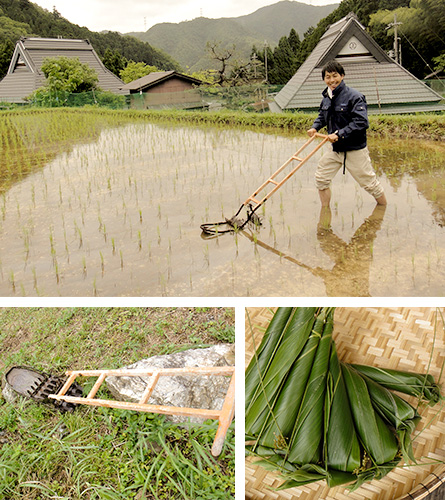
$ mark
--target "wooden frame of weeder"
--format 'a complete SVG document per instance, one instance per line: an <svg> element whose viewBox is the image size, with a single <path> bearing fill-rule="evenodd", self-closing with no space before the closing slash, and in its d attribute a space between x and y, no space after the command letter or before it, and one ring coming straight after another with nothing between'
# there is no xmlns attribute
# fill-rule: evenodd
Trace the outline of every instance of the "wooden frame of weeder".
<svg viewBox="0 0 445 500"><path fill-rule="evenodd" d="M214 419L219 421L218 427L211 451L213 456L217 456L221 453L227 431L234 417L235 383L235 366L224 366L222 367L201 367L169 368L163 369L159 368L143 369L88 370L70 371L65 372L68 378L57 394L51 394L49 398L66 401L71 403L121 409L190 417L197 417L207 419ZM221 410L215 410L196 408L186 408L170 406L147 404L156 384L161 376L232 376ZM107 376L152 377L148 382L139 403L111 400L95 399L95 395ZM72 397L65 394L78 376L89 377L98 377L87 397Z"/></svg>

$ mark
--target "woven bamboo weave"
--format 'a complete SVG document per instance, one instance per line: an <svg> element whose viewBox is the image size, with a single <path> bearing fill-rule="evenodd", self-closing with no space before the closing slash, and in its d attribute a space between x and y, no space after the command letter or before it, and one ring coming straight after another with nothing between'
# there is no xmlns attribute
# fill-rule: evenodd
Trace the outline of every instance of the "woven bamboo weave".
<svg viewBox="0 0 445 500"><path fill-rule="evenodd" d="M437 382L445 356L445 337L443 324L435 309L425 308L337 308L335 312L334 338L337 346L339 357L342 361L423 373L430 372ZM246 499L253 500L419 500L425 499L445 482L445 465L431 462L435 460L445 461L445 408L439 406L421 408L422 419L415 432L423 430L414 443L414 452L418 462L431 464L396 468L384 478L367 483L353 493L342 487L328 488L324 481L282 491L274 491L282 482L278 473L269 472L254 464L255 458L246 458ZM263 308L247 308L246 313L246 366L250 361L273 315L273 309ZM403 395L411 403L416 405L416 400ZM433 346L434 331L436 330L436 340Z"/></svg>

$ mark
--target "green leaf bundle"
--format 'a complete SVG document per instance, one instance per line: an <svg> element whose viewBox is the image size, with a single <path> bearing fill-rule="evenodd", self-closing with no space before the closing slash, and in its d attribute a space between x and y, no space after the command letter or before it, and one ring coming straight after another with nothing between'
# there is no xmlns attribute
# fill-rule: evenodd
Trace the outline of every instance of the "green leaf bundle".
<svg viewBox="0 0 445 500"><path fill-rule="evenodd" d="M267 328L260 344L255 353L254 357L247 368L245 376L245 392L246 404L252 400L259 389L261 375L267 371L268 365L271 361L273 353L284 331L289 318L296 309L287 307L278 308Z"/></svg>
<svg viewBox="0 0 445 500"><path fill-rule="evenodd" d="M326 381L329 365L332 339L333 321L333 309L323 309L315 324L314 331L316 335L320 335L320 339L302 400L292 433L288 460L293 463L301 464L310 463L318 463L321 459L321 450L323 427L324 405Z"/></svg>
<svg viewBox="0 0 445 500"><path fill-rule="evenodd" d="M325 412L326 416L325 426L326 430L325 444L326 462L328 467L338 470L349 472L359 469L361 465L361 458L362 452L354 423L350 405L342 372L335 345L333 343L329 368L329 381L327 386L326 403L326 408Z"/></svg>
<svg viewBox="0 0 445 500"><path fill-rule="evenodd" d="M411 435L420 419L416 409L391 390L396 390L428 400L429 404L441 399L439 387L430 376L342 363L338 358L336 347L332 338L334 308L279 308L270 324L260 345L246 372L246 437L250 441L246 449L262 459L257 463L270 470L278 470L285 480L279 489L299 486L324 479L330 487L350 482L349 489L355 489L367 481L384 477L404 458L406 462L415 461L412 449Z"/></svg>
<svg viewBox="0 0 445 500"><path fill-rule="evenodd" d="M394 435L379 415L374 411L369 393L367 389L366 383L359 373L346 364L342 364L341 368L344 378L348 396L354 419L354 424L363 446L374 464L380 465L393 460L398 452L397 440Z"/></svg>
<svg viewBox="0 0 445 500"><path fill-rule="evenodd" d="M354 369L386 388L395 391L416 397L420 400L427 402L432 407L441 400L441 396L440 387L435 382L433 377L429 374L421 374L402 371L355 364L352 364Z"/></svg>
<svg viewBox="0 0 445 500"><path fill-rule="evenodd" d="M279 395L267 420L264 430L260 435L258 441L261 445L272 448L280 448L287 449L289 441L305 392L306 386L321 337L314 327L300 355L293 365L282 387Z"/></svg>
<svg viewBox="0 0 445 500"><path fill-rule="evenodd" d="M315 314L318 308L295 308L290 316L283 331L279 337L279 342L275 345L269 358L264 362L260 353L258 357L258 363L264 363L265 369L261 374L260 383L252 398L246 401L247 405L246 414L246 434L257 433L263 428L263 420L267 418L279 393L282 383L296 359L301 352L309 337L316 319ZM251 365L257 359L253 358Z"/></svg>
<svg viewBox="0 0 445 500"><path fill-rule="evenodd" d="M417 412L408 402L363 374L362 377L366 383L373 407L377 412L396 432L403 457L406 462L416 462L412 448L412 443L410 437L420 419L420 415Z"/></svg>

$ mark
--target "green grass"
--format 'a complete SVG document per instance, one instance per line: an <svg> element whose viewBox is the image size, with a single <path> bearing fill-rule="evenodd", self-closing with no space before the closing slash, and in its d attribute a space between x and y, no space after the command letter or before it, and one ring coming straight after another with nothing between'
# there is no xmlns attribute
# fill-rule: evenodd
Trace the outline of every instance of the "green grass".
<svg viewBox="0 0 445 500"><path fill-rule="evenodd" d="M168 354L194 347L203 347L220 342L234 343L233 309L213 308L8 308L0 309L0 370L12 365L30 365L41 370L56 370L106 368L117 368L156 354Z"/></svg>
<svg viewBox="0 0 445 500"><path fill-rule="evenodd" d="M224 499L234 496L234 425L230 428L222 454L216 459L209 454L217 426L217 421L208 421L203 425L173 424L160 415L82 406L73 413L60 414L50 405L40 405L28 399L15 404L4 402L0 405L0 497L8 500L57 498L70 500L85 499ZM3 373L12 365L26 365L54 373L77 368L117 368L151 355L176 352L185 348L234 341L234 313L232 309L206 308L0 308L0 365ZM107 397L106 389L101 389L98 396Z"/></svg>
<svg viewBox="0 0 445 500"><path fill-rule="evenodd" d="M75 116L84 122L86 127L88 115L94 117L94 126L105 123L119 125L137 120L155 122L169 122L210 125L237 126L264 130L295 132L305 133L312 124L317 114L300 112L286 113L258 113L226 110L213 112L205 111L159 110L111 110L104 108L85 107L83 108L53 108L49 109L35 108L29 108L21 110L0 111L0 117L5 118L5 124L14 117L31 118L45 117L45 121L52 121L55 116L58 124L54 126L68 139L71 135L70 127L71 117ZM416 138L420 137L433 140L442 140L445 135L445 114L425 113L416 114L386 115L370 115L370 126L369 133L378 137ZM92 125L87 125L90 130Z"/></svg>

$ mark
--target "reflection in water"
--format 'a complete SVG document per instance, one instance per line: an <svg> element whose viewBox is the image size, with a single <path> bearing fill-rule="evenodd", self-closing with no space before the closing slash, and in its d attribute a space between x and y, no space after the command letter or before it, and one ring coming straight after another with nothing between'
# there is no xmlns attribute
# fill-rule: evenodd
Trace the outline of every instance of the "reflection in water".
<svg viewBox="0 0 445 500"><path fill-rule="evenodd" d="M333 232L331 225L332 213L330 208L325 207L321 209L319 222L317 228L317 238L324 253L332 259L335 263L331 269L326 269L319 267L311 267L289 255L281 252L275 248L259 240L251 231L244 230L240 232L257 245L309 271L314 275L323 279L327 296L354 296L359 297L370 296L369 287L370 266L372 262L373 252L373 243L382 225L384 215L387 207L377 204L372 213L355 232L349 243L345 242Z"/></svg>
<svg viewBox="0 0 445 500"><path fill-rule="evenodd" d="M42 169L62 153L72 151L75 145L98 141L101 131L108 126L115 124L111 116L90 112L75 113L59 108L50 112L14 113L5 115L0 123L0 163L2 167L0 173L0 193L4 192L17 182Z"/></svg>
<svg viewBox="0 0 445 500"><path fill-rule="evenodd" d="M445 227L445 143L438 141L434 142L397 140L381 140L372 139L373 163L377 171L384 173L394 191L399 189L407 178L414 179L420 194L428 200L433 208L433 218L439 226Z"/></svg>
<svg viewBox="0 0 445 500"><path fill-rule="evenodd" d="M280 296L292 297L334 295L367 296L438 296L443 294L445 246L445 228L442 223L445 203L440 147L428 144L397 144L398 151L382 147L378 165L389 203L385 212L357 188L347 174L334 182L332 212L320 214L318 197L313 181L317 158L312 159L262 207L263 225L261 230L206 239L200 237L199 225L209 220L221 220L232 213L259 182L267 178L305 141L307 137L286 137L241 130L206 127L164 126L142 123L110 128L99 119L85 126L83 137L78 124L73 129L59 120L35 122L32 135L28 122L20 124L20 134L15 132L3 153L11 168L22 158L14 153L25 143L30 151L54 131L66 134L64 139L45 145L41 168L13 183L2 195L0 201L0 295L123 296ZM418 163L403 173L397 154L403 147L413 154ZM82 144L69 147L70 133L73 139L82 136ZM49 146L64 152L53 158ZM384 169L394 165L394 173Z"/></svg>
<svg viewBox="0 0 445 500"><path fill-rule="evenodd" d="M324 253L330 257L335 263L332 269L328 270L318 267L312 270L313 274L323 278L328 296L370 296L369 287L370 266L373 258L373 244L378 232L381 228L387 206L377 205L372 213L355 232L349 243L344 242L341 238L335 235L331 227L331 209L321 209L320 220L317 230L317 238Z"/></svg>

